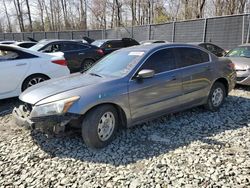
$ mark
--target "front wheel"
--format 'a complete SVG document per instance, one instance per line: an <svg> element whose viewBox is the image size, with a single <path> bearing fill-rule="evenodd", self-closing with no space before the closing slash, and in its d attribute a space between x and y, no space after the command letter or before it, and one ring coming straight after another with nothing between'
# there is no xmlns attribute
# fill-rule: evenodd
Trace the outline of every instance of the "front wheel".
<svg viewBox="0 0 250 188"><path fill-rule="evenodd" d="M226 91L225 87L222 83L218 82L216 82L212 87L206 104L205 105L206 108L211 111L216 111L220 108L224 101L226 96Z"/></svg>
<svg viewBox="0 0 250 188"><path fill-rule="evenodd" d="M106 146L111 142L114 137L116 132L117 132L118 122L118 115L116 109L111 105L103 105L94 109L87 113L82 123L82 136L85 143L85 144L91 148L102 148Z"/></svg>

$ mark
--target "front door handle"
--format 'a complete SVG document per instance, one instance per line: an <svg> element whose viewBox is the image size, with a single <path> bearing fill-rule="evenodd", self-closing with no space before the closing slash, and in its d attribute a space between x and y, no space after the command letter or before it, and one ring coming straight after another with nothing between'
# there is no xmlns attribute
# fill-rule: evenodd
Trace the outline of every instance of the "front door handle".
<svg viewBox="0 0 250 188"><path fill-rule="evenodd" d="M17 66L23 66L28 64L26 63L21 63L19 64L15 65Z"/></svg>
<svg viewBox="0 0 250 188"><path fill-rule="evenodd" d="M80 53L77 54L79 55L84 55L86 53L82 52Z"/></svg>

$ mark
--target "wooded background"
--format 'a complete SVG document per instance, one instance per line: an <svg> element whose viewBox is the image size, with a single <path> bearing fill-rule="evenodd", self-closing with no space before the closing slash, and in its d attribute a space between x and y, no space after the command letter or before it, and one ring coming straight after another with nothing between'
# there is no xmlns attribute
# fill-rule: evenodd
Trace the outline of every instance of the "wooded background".
<svg viewBox="0 0 250 188"><path fill-rule="evenodd" d="M86 30L87 29L102 29L106 30L111 28L120 27L128 27L140 25L156 24L174 21L209 17L236 14L248 13L250 8L250 0L0 0L0 32L23 32L46 31Z"/></svg>

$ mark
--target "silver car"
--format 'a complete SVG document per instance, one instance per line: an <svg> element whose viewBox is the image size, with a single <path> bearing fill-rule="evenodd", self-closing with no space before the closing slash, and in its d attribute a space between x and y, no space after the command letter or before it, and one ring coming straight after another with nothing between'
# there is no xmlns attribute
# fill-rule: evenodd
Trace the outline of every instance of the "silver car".
<svg viewBox="0 0 250 188"><path fill-rule="evenodd" d="M44 82L28 89L18 98L25 103L12 111L17 124L22 125L28 125L34 128L38 125L47 126L52 124L56 127L71 124L81 127L83 139L87 146L94 148L101 148L109 144L114 137L118 128L131 126L147 120L161 116L165 114L179 111L200 105L205 105L206 108L212 111L216 111L223 103L225 98L235 85L236 74L231 61L225 58L219 58L202 48L197 46L185 44L151 44L153 45L138 46L121 49L107 56L86 72L74 74L63 78Z"/></svg>
<svg viewBox="0 0 250 188"><path fill-rule="evenodd" d="M225 56L227 57L235 64L235 68L237 73L237 84L246 85L250 85L250 44L243 44L245 45L241 45L229 51L227 55Z"/></svg>

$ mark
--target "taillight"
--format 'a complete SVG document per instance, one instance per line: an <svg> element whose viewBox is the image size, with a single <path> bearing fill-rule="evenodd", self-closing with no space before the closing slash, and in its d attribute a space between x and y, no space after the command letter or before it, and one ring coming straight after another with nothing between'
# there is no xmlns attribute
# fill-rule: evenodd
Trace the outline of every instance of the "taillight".
<svg viewBox="0 0 250 188"><path fill-rule="evenodd" d="M102 49L98 49L97 52L99 55L104 55L104 51Z"/></svg>
<svg viewBox="0 0 250 188"><path fill-rule="evenodd" d="M54 60L51 62L59 65L66 66L67 66L67 61L65 60Z"/></svg>
<svg viewBox="0 0 250 188"><path fill-rule="evenodd" d="M232 62L228 64L228 67L233 70L235 70L235 64L233 64Z"/></svg>

